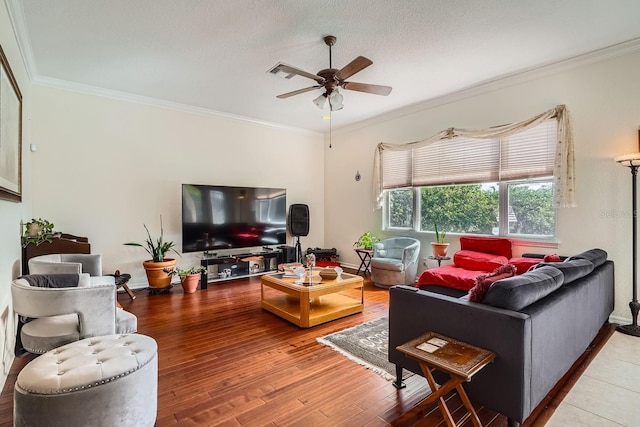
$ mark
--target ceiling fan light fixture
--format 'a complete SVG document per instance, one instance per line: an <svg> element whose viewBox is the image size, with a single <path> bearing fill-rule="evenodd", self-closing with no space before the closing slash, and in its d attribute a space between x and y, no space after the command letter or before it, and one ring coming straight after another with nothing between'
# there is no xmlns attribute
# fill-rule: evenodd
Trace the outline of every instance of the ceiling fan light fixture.
<svg viewBox="0 0 640 427"><path fill-rule="evenodd" d="M325 94L321 94L321 95L314 99L313 102L318 108L322 110L323 109L326 102L327 98Z"/></svg>
<svg viewBox="0 0 640 427"><path fill-rule="evenodd" d="M329 98L329 102L331 111L338 111L342 109L344 107L343 102L343 96L336 90L334 90L328 98Z"/></svg>

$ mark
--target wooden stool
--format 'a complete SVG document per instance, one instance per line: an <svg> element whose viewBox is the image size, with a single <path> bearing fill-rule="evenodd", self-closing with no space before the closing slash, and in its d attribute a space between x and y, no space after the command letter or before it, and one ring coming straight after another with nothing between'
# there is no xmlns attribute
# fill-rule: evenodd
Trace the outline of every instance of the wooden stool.
<svg viewBox="0 0 640 427"><path fill-rule="evenodd" d="M116 289L122 287L131 299L131 300L135 300L136 297L132 291L128 286L128 282L131 278L130 274L122 274L117 269L114 275L115 279Z"/></svg>
<svg viewBox="0 0 640 427"><path fill-rule="evenodd" d="M448 427L462 426L470 417L475 427L482 427L479 419L461 384L471 381L471 377L496 358L496 354L490 351L479 348L432 332L429 332L409 342L397 347L397 349L418 362L423 373L431 389L432 393L414 407L393 422L395 426L401 425L422 411L428 406L437 401L446 423ZM444 399L444 395L455 389L468 411L456 424L453 419ZM440 387L435 381L432 374L432 370L438 370L449 375L450 379Z"/></svg>

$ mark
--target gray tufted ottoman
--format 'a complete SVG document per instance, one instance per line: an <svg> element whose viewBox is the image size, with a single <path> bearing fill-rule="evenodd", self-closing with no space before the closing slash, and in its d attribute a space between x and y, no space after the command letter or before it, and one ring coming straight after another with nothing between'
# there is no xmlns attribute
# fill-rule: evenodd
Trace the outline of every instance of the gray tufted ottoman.
<svg viewBox="0 0 640 427"><path fill-rule="evenodd" d="M19 374L15 385L14 398L14 426L20 426L137 426L154 426L157 412L157 344L151 337L137 334L124 334L88 338L65 345L41 355L26 365Z"/></svg>

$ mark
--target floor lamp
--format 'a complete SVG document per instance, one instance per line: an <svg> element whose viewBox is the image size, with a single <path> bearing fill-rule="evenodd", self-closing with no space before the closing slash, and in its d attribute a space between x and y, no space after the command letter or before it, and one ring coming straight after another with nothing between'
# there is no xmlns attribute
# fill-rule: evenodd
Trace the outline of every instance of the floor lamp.
<svg viewBox="0 0 640 427"><path fill-rule="evenodd" d="M640 152L638 152L616 157L614 160L624 166L629 167L632 175L632 257L632 268L633 272L632 283L633 289L632 300L629 305L632 315L632 323L628 325L624 325L618 326L617 330L628 335L640 336L640 327L637 322L640 305L637 298L637 191L637 175L640 164ZM638 132L639 144L640 146L640 129Z"/></svg>

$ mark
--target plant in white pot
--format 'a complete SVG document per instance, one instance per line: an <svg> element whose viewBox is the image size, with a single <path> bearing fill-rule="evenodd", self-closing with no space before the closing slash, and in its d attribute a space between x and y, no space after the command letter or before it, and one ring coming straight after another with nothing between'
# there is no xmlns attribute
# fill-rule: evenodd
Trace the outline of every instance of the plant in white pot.
<svg viewBox="0 0 640 427"><path fill-rule="evenodd" d="M163 234L162 217L160 217L161 231L160 235L155 241L151 236L148 227L143 224L148 236L144 245L139 243L125 243L125 245L141 247L147 251L151 255L152 259L143 262L150 288L155 290L162 289L168 289L171 285L171 276L164 271L164 269L173 269L177 261L173 258L167 258L166 255L170 250L180 256L180 254L174 249L175 245L173 241L165 241Z"/></svg>
<svg viewBox="0 0 640 427"><path fill-rule="evenodd" d="M435 242L431 242L433 254L434 257L444 257L446 256L449 244L445 242L446 232L439 232L437 224L434 223L435 231L435 236L436 240Z"/></svg>
<svg viewBox="0 0 640 427"><path fill-rule="evenodd" d="M37 219L33 218L28 222L24 224L24 232L20 239L23 247L32 244L37 246L44 242L48 242L51 243L56 235L53 230L54 224L45 219L39 218Z"/></svg>
<svg viewBox="0 0 640 427"><path fill-rule="evenodd" d="M163 269L168 275L178 275L180 279L183 289L184 293L194 293L197 289L201 278L201 274L206 271L205 267L201 266L191 267L187 269L177 268L179 267Z"/></svg>

